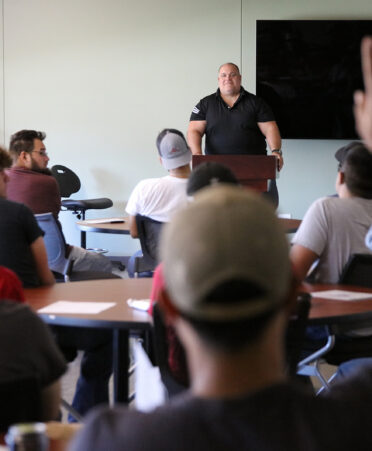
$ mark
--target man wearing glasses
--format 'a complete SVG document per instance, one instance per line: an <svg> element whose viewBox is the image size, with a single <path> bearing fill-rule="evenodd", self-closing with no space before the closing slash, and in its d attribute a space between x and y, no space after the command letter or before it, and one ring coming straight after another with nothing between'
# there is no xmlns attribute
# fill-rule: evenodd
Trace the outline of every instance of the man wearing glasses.
<svg viewBox="0 0 372 451"><path fill-rule="evenodd" d="M47 135L44 132L32 130L21 130L11 136L9 148L9 151L13 160L13 166L7 173L9 177L7 192L8 199L25 204L36 214L52 212L60 227L58 216L61 209L61 201L59 189L57 182L52 173L48 167L49 158L43 141ZM79 247L66 244L66 255L74 261L74 271L101 271L112 272L112 265L109 259L99 254L93 253Z"/></svg>

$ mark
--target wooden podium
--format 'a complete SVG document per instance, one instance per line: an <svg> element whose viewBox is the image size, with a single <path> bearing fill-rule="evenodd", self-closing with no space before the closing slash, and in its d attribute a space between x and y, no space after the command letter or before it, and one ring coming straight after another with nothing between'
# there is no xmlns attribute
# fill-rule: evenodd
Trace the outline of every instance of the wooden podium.
<svg viewBox="0 0 372 451"><path fill-rule="evenodd" d="M192 166L193 168L202 163L212 161L223 165L229 168L234 174L242 186L252 188L260 192L266 192L268 189L268 180L271 179L275 180L276 174L277 160L275 156L253 155L193 155L192 160Z"/></svg>

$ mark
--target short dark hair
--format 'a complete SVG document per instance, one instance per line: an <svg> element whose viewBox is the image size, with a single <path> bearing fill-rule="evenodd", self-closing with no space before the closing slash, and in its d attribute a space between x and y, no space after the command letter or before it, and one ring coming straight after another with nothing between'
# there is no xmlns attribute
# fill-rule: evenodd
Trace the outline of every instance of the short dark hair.
<svg viewBox="0 0 372 451"><path fill-rule="evenodd" d="M180 312L180 314L194 329L201 338L201 339L214 348L230 352L238 351L246 345L255 341L263 332L270 319L280 310L282 304L278 304L276 308L272 308L256 316L229 321L211 321L194 318L190 315ZM250 298L256 298L264 294L262 289L258 286L245 280L229 280L220 285L206 296L204 302L219 303L236 303L245 302Z"/></svg>
<svg viewBox="0 0 372 451"><path fill-rule="evenodd" d="M238 66L234 63L230 62L226 62L226 63L221 64L218 70L218 74L220 72L221 68L225 65L231 65L235 67L239 74L240 74L240 70Z"/></svg>
<svg viewBox="0 0 372 451"><path fill-rule="evenodd" d="M350 149L347 154L344 164L342 166L341 170L345 175L345 182L348 189L352 195L363 198L372 199L372 154L361 144Z"/></svg>
<svg viewBox="0 0 372 451"><path fill-rule="evenodd" d="M231 170L225 166L215 162L210 161L201 164L195 167L192 171L187 183L187 195L192 196L198 191L203 188L212 185L216 183L226 183L236 185L240 185L237 179Z"/></svg>
<svg viewBox="0 0 372 451"><path fill-rule="evenodd" d="M34 146L34 139L38 139L42 141L45 139L46 135L44 132L32 130L22 130L13 134L10 139L9 150L14 162L23 151L29 153L33 150Z"/></svg>
<svg viewBox="0 0 372 451"><path fill-rule="evenodd" d="M179 135L185 142L187 146L187 142L183 134L183 133L176 129L168 128L164 129L158 134L156 141L156 144L158 151L160 147L160 144L164 136L168 133L173 133Z"/></svg>
<svg viewBox="0 0 372 451"><path fill-rule="evenodd" d="M0 171L2 171L5 169L10 167L12 163L12 160L9 154L9 152L4 149L5 148L0 147Z"/></svg>

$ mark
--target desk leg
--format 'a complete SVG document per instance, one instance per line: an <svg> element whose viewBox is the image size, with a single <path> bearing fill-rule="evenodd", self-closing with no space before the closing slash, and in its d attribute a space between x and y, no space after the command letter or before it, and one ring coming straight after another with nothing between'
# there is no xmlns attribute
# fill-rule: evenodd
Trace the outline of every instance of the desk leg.
<svg viewBox="0 0 372 451"><path fill-rule="evenodd" d="M81 239L81 247L85 249L86 249L86 233L85 231L81 231L80 233Z"/></svg>
<svg viewBox="0 0 372 451"><path fill-rule="evenodd" d="M119 329L114 329L113 332L113 390L114 404L119 403L129 403L129 333L127 330Z"/></svg>

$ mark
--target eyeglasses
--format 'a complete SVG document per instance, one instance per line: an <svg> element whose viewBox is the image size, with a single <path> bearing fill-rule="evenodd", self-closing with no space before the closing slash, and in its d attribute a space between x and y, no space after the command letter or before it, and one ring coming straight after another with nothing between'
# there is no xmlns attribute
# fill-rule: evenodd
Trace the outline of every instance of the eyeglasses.
<svg viewBox="0 0 372 451"><path fill-rule="evenodd" d="M38 153L40 156L44 157L48 157L48 153L44 151L40 151L34 150L30 152Z"/></svg>

